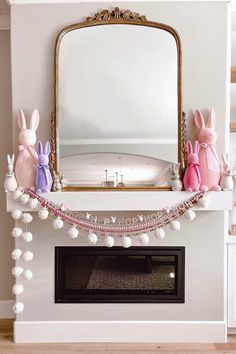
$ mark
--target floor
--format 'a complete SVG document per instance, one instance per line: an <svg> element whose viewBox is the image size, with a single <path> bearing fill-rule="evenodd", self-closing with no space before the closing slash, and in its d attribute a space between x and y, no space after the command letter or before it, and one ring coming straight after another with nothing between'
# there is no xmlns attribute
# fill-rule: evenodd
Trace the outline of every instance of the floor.
<svg viewBox="0 0 236 354"><path fill-rule="evenodd" d="M12 320L0 320L0 354L58 354L99 354L126 354L130 353L141 354L152 354L156 353L173 354L230 354L236 353L236 336L231 335L228 339L228 343L224 344L137 344L133 343L125 344L118 343L110 344L105 343L91 344L87 343L57 344L14 344L12 340Z"/></svg>

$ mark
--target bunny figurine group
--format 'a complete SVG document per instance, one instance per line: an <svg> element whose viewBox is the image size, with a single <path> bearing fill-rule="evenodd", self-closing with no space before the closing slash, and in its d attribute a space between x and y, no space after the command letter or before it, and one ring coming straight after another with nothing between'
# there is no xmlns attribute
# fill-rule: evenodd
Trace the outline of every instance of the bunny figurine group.
<svg viewBox="0 0 236 354"><path fill-rule="evenodd" d="M31 116L28 128L27 127L25 116L22 110L18 113L18 124L20 129L19 140L20 143L19 148L19 153L16 162L15 170L16 180L15 179L13 170L14 154L12 158L8 155L8 170L4 184L5 191L14 191L18 187L30 189L39 192L48 192L51 190L53 181L48 164L49 162L50 146L49 142L46 143L44 153L43 150L42 143L39 141L38 148L38 155L34 148L36 141L36 131L39 125L39 113L37 109L35 109Z"/></svg>
<svg viewBox="0 0 236 354"><path fill-rule="evenodd" d="M229 165L228 154L222 155L223 163L223 173L221 166L216 150L217 135L214 129L215 127L215 114L213 110L209 111L205 124L202 114L199 110L196 110L194 119L196 125L199 130L198 139L194 145L194 150L190 141L187 142L187 168L184 177L184 189L187 191L206 191L211 190L215 191L226 190L233 190L233 185L232 176Z"/></svg>

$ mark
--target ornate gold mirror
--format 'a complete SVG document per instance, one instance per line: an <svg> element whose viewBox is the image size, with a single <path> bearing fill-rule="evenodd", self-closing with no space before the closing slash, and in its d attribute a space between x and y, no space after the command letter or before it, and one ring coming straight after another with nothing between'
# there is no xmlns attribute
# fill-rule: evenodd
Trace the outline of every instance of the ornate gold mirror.
<svg viewBox="0 0 236 354"><path fill-rule="evenodd" d="M84 22L72 25L62 30L57 37L55 49L55 103L52 118L52 154L51 167L55 174L63 175L63 189L68 190L106 189L117 190L143 189L147 190L160 189L168 189L169 165L180 161L182 168L184 163L185 123L182 114L181 81L181 46L178 34L171 26L149 21L145 17L127 10L121 11L118 7L111 11L104 10Z"/></svg>

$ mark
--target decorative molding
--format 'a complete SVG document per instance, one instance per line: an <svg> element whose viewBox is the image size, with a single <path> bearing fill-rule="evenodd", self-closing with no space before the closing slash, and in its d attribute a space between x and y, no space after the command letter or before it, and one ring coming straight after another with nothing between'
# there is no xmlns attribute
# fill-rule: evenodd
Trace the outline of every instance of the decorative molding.
<svg viewBox="0 0 236 354"><path fill-rule="evenodd" d="M227 341L227 330L225 321L14 321L14 339L15 343L51 343L80 342L112 342L161 343L191 342L212 343L223 343Z"/></svg>
<svg viewBox="0 0 236 354"><path fill-rule="evenodd" d="M62 4L62 3L69 4L73 4L80 3L83 1L79 0L4 0L10 5L23 5L36 4L34 5L41 4L57 4L55 3ZM137 2L137 0L122 0L122 2ZM167 0L154 0L151 2L164 2ZM196 2L196 0L183 0L183 2ZM216 2L228 2L228 0L214 0ZM95 2L101 3L101 1L102 0L93 0L94 3L97 3ZM84 3L89 2L91 3L91 0L83 0ZM110 3L110 0L103 0L102 2L105 3L107 2ZM142 2L148 2L151 0L142 0ZM172 0L172 2L177 2L180 0Z"/></svg>
<svg viewBox="0 0 236 354"><path fill-rule="evenodd" d="M12 310L13 304L14 306L14 301L12 300L0 300L0 319L14 318L14 314Z"/></svg>
<svg viewBox="0 0 236 354"><path fill-rule="evenodd" d="M145 21L147 21L146 16L140 14L132 11L128 9L126 10L121 10L117 7L114 8L116 9L109 11L111 10L105 9L100 12L94 14L96 15L89 17L87 17L87 21L89 22L94 21L102 21L119 20L123 19L126 20Z"/></svg>
<svg viewBox="0 0 236 354"><path fill-rule="evenodd" d="M10 15L0 15L0 30L10 30Z"/></svg>

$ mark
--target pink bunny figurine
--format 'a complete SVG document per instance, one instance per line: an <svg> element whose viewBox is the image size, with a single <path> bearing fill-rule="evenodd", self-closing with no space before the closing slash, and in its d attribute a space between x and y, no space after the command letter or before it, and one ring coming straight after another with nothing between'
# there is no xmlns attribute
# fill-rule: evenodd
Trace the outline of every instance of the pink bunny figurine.
<svg viewBox="0 0 236 354"><path fill-rule="evenodd" d="M199 191L201 182L201 178L199 170L199 156L198 156L200 148L199 143L200 142L196 141L195 140L194 151L193 153L193 148L191 142L187 140L187 161L188 165L184 175L184 179L183 181L185 190L190 192L195 191Z"/></svg>
<svg viewBox="0 0 236 354"><path fill-rule="evenodd" d="M38 157L36 152L33 146L35 145L36 141L36 131L39 125L39 112L35 109L32 114L30 121L29 128L27 129L25 116L22 110L18 113L18 125L21 130L19 136L19 141L21 145L19 145L19 152L16 163L15 171L17 182L19 187L27 188L35 191L35 179L37 168L37 161Z"/></svg>
<svg viewBox="0 0 236 354"><path fill-rule="evenodd" d="M206 126L202 115L200 111L196 109L195 116L195 122L196 126L200 129L198 136L198 140L200 144L199 161L200 165L201 185L200 189L203 191L213 190L217 191L221 190L220 183L221 172L221 168L219 159L216 150L216 145L217 135L214 129L215 127L215 114L213 110L209 111L206 122Z"/></svg>
<svg viewBox="0 0 236 354"><path fill-rule="evenodd" d="M36 176L36 190L38 193L43 192L50 192L52 187L53 181L51 173L48 165L49 161L50 147L50 143L46 141L44 152L43 151L43 147L41 142L39 142L38 147L38 164Z"/></svg>

